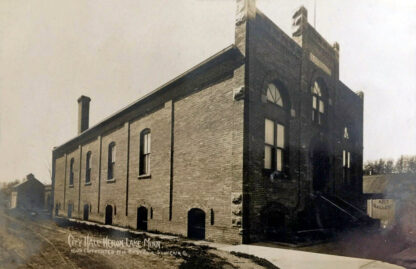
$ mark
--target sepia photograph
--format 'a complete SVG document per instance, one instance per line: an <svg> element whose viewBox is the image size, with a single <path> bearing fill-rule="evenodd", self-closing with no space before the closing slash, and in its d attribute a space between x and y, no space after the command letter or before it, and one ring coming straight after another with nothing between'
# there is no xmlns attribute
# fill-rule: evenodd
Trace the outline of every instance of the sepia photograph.
<svg viewBox="0 0 416 269"><path fill-rule="evenodd" d="M23 0L0 0L0 181L0 268L62 268L67 269L158 268L349 269L416 269L416 0Z"/></svg>

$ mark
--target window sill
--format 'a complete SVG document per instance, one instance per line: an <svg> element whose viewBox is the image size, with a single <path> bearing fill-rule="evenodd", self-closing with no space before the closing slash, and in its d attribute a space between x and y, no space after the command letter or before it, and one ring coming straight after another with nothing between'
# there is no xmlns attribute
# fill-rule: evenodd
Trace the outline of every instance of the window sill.
<svg viewBox="0 0 416 269"><path fill-rule="evenodd" d="M283 171L283 172L276 171L271 169L268 169L264 168L263 171L263 175L267 176L269 179L274 180L289 180L289 177L287 173Z"/></svg>
<svg viewBox="0 0 416 269"><path fill-rule="evenodd" d="M69 188L74 188L74 187L73 183L72 185L69 185Z"/></svg>
<svg viewBox="0 0 416 269"><path fill-rule="evenodd" d="M145 174L144 175L140 175L139 174L138 179L146 179L151 178L151 174Z"/></svg>
<svg viewBox="0 0 416 269"><path fill-rule="evenodd" d="M114 179L107 179L106 182L108 183L112 183L116 182L116 179L112 178Z"/></svg>
<svg viewBox="0 0 416 269"><path fill-rule="evenodd" d="M90 186L91 184L91 182L87 182L86 181L85 186Z"/></svg>

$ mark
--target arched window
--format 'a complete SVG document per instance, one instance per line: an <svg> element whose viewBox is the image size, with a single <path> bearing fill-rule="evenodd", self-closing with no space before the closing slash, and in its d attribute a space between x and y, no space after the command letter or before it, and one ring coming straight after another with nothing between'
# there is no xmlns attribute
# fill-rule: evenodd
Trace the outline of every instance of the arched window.
<svg viewBox="0 0 416 269"><path fill-rule="evenodd" d="M283 107L283 102L280 90L276 87L276 85L270 83L269 85L268 83L267 94L267 100L273 103L279 105L277 106Z"/></svg>
<svg viewBox="0 0 416 269"><path fill-rule="evenodd" d="M108 173L107 180L110 180L114 179L114 175L116 156L116 147L115 142L111 142L108 147Z"/></svg>
<svg viewBox="0 0 416 269"><path fill-rule="evenodd" d="M344 139L343 143L344 147L342 155L343 163L343 183L345 184L349 184L350 180L351 159L351 153L349 147L349 137L348 128L346 127L344 128L343 141Z"/></svg>
<svg viewBox="0 0 416 269"><path fill-rule="evenodd" d="M70 163L69 179L69 185L73 185L74 183L74 158L71 158Z"/></svg>
<svg viewBox="0 0 416 269"><path fill-rule="evenodd" d="M325 104L323 100L322 85L317 81L315 81L312 85L311 91L312 95L312 110L313 108L312 115L312 121L317 122L315 123L322 124L323 122L323 118L325 111Z"/></svg>
<svg viewBox="0 0 416 269"><path fill-rule="evenodd" d="M151 143L151 136L150 129L146 129L141 132L140 137L140 152L139 175L149 175L150 173L150 163Z"/></svg>
<svg viewBox="0 0 416 269"><path fill-rule="evenodd" d="M92 154L90 150L86 155L86 168L85 173L86 171L85 178L85 183L90 183L91 179L91 154Z"/></svg>

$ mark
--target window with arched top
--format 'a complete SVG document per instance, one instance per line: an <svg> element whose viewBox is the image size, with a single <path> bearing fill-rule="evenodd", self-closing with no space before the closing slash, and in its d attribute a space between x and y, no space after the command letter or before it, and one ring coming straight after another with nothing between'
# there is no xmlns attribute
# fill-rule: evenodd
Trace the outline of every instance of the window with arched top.
<svg viewBox="0 0 416 269"><path fill-rule="evenodd" d="M351 171L351 161L350 140L349 132L347 127L344 127L343 138L343 149L342 154L343 174L343 182L344 184L348 184L350 183Z"/></svg>
<svg viewBox="0 0 416 269"><path fill-rule="evenodd" d="M91 156L92 154L90 150L86 155L86 165L85 170L86 168L85 173L86 171L85 178L85 184L90 183L91 179Z"/></svg>
<svg viewBox="0 0 416 269"><path fill-rule="evenodd" d="M71 158L70 162L69 177L69 185L73 185L74 183L74 158Z"/></svg>
<svg viewBox="0 0 416 269"><path fill-rule="evenodd" d="M278 87L274 84L270 83L267 87L267 100L281 107L283 107L283 101L282 97L281 92Z"/></svg>
<svg viewBox="0 0 416 269"><path fill-rule="evenodd" d="M139 175L150 175L150 163L151 143L151 134L150 129L144 129L140 134L140 152Z"/></svg>
<svg viewBox="0 0 416 269"><path fill-rule="evenodd" d="M111 180L114 179L114 175L116 158L116 146L115 142L111 142L108 147L108 165L107 176L107 180Z"/></svg>
<svg viewBox="0 0 416 269"><path fill-rule="evenodd" d="M323 87L321 83L319 83L316 79L312 85L311 89L312 97L312 121L322 125L325 112L325 104L323 98L323 94L322 90Z"/></svg>
<svg viewBox="0 0 416 269"><path fill-rule="evenodd" d="M346 126L344 129L344 135L343 135L345 140L346 138L348 141L349 137L349 134L348 129Z"/></svg>

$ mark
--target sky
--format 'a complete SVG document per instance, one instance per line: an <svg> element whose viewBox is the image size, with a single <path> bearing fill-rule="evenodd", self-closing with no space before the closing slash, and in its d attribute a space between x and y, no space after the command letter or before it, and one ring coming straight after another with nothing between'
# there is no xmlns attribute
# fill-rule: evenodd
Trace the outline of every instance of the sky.
<svg viewBox="0 0 416 269"><path fill-rule="evenodd" d="M50 182L52 148L62 144L77 135L77 98L81 95L91 96L90 113L90 127L234 42L235 0L70 0L1 0L0 5L0 152L0 182L23 178L31 172L44 183ZM302 4L309 10L309 20L312 24L316 15L316 28L329 43L337 41L340 45L340 79L353 90L364 92L364 159L396 158L403 154L416 154L416 16L416 0L316 0L316 14L313 0L257 0L257 7L286 33L291 36L291 15Z"/></svg>

